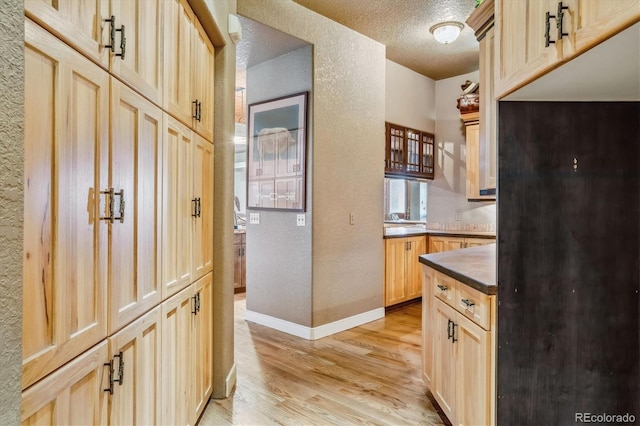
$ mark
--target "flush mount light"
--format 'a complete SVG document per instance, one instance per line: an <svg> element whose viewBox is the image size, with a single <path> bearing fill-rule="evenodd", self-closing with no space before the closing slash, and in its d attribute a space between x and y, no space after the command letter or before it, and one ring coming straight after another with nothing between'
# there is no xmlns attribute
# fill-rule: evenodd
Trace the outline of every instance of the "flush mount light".
<svg viewBox="0 0 640 426"><path fill-rule="evenodd" d="M446 21L434 25L430 28L430 32L433 34L435 39L439 42L443 44L447 44L456 40L464 26L462 23L455 21Z"/></svg>

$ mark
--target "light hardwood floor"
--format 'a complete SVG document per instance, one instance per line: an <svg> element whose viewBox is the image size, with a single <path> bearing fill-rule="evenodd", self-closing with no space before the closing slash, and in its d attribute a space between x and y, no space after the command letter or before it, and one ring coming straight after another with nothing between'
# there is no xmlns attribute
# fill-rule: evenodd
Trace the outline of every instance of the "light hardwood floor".
<svg viewBox="0 0 640 426"><path fill-rule="evenodd" d="M237 294L235 302L235 355L237 370L237 386L229 399L210 401L200 421L199 425L337 425L356 424L379 425L445 425L432 403L432 398L421 379L420 367L421 353L421 304L417 302L387 313L385 318L315 341L308 341L244 320L245 306L244 294Z"/></svg>

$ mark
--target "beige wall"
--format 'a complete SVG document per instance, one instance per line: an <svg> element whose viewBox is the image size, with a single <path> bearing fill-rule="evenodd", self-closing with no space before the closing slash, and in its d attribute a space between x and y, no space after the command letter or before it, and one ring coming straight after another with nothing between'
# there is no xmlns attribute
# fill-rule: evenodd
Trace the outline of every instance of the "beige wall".
<svg viewBox="0 0 640 426"><path fill-rule="evenodd" d="M386 100L385 111L386 121L419 130L434 133L436 117L435 102L435 94L436 82L431 79L394 62L386 60Z"/></svg>
<svg viewBox="0 0 640 426"><path fill-rule="evenodd" d="M313 176L312 275L312 326L316 327L381 307L383 303L383 243L382 239L385 96L385 50L384 46L315 13L289 0L270 1L267 8L263 0L238 0L238 13L313 44L313 95L311 100L314 112L312 128L313 134L313 160L310 168ZM349 213L355 214L355 225L349 225Z"/></svg>
<svg viewBox="0 0 640 426"><path fill-rule="evenodd" d="M475 224L496 225L496 210L494 202L468 202L466 196L466 139L464 125L459 115L459 111L456 107L456 101L462 92L461 85L467 80L476 81L480 80L478 71L450 78L436 81L435 99L436 117L435 139L436 145L436 161L435 180L429 184L427 208L427 223L450 223L456 225ZM456 212L460 212L461 221L455 221Z"/></svg>
<svg viewBox="0 0 640 426"><path fill-rule="evenodd" d="M23 150L24 102L24 22L22 1L5 1L0 12L0 80L0 184L0 425L18 424L20 419L21 376L22 354L21 337L22 317L23 191L23 174L24 154Z"/></svg>

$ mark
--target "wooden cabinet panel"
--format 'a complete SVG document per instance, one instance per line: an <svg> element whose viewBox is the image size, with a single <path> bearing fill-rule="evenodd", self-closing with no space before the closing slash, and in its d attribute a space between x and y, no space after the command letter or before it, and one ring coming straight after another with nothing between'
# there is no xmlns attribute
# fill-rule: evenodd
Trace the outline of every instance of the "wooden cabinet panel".
<svg viewBox="0 0 640 426"><path fill-rule="evenodd" d="M106 69L109 65L109 49L103 47L108 44L109 32L109 24L103 21L109 17L109 0L101 0L82 1L74 0L24 0L25 15L44 27L90 58L99 63Z"/></svg>
<svg viewBox="0 0 640 426"><path fill-rule="evenodd" d="M162 155L163 163L162 220L162 285L163 299L186 287L191 281L192 266L191 261L192 218L193 204L191 197L192 189L192 175L191 170L194 139L191 130L172 117L164 114L165 130Z"/></svg>
<svg viewBox="0 0 640 426"><path fill-rule="evenodd" d="M194 129L202 136L210 142L213 142L214 114L214 48L199 22L196 19L193 35L194 69L193 84L193 100L199 101L198 112L198 116L194 121Z"/></svg>
<svg viewBox="0 0 640 426"><path fill-rule="evenodd" d="M24 261L24 312L30 312L23 318L23 389L106 337L106 302L107 226L100 220L106 206L100 193L107 185L107 169L100 162L108 157L108 121L109 79L108 74L30 21L25 21L25 198L29 207L25 212Z"/></svg>
<svg viewBox="0 0 640 426"><path fill-rule="evenodd" d="M161 307L157 307L123 329L109 339L109 346L110 358L114 363L115 377L117 381L114 385L114 393L110 396L109 413L109 424L115 425L134 424L145 425L160 424L161 412ZM122 376L119 371L122 365Z"/></svg>
<svg viewBox="0 0 640 426"><path fill-rule="evenodd" d="M456 320L455 341L456 349L455 367L456 373L456 424L465 425L491 425L490 416L491 411L490 406L491 397L490 362L490 332L484 330L462 315L457 313Z"/></svg>
<svg viewBox="0 0 640 426"><path fill-rule="evenodd" d="M197 279L212 269L213 257L213 180L214 146L199 135L195 135L193 162L191 168L193 175L193 186L191 200L195 202L196 213L192 215L191 225L192 245L192 279Z"/></svg>
<svg viewBox="0 0 640 426"><path fill-rule="evenodd" d="M195 17L185 0L169 0L164 2L164 26L166 34L172 34L171 37L164 37L164 77L165 81L163 99L164 109L186 125L192 125L192 117L195 110L192 101L193 68L192 57L192 36L194 29Z"/></svg>
<svg viewBox="0 0 640 426"><path fill-rule="evenodd" d="M21 425L98 425L107 423L107 401L108 393L103 391L104 384L108 382L108 369L104 366L108 358L108 350L106 341L84 353L57 371L22 392L21 415Z"/></svg>
<svg viewBox="0 0 640 426"><path fill-rule="evenodd" d="M433 303L433 278L434 272L432 268L422 265L422 283L423 287L422 298L422 379L430 390L432 388L433 366L433 332L434 328Z"/></svg>
<svg viewBox="0 0 640 426"><path fill-rule="evenodd" d="M189 287L162 303L162 363L172 368L162 368L162 397L161 401L162 409L162 425L190 425L192 418L193 378L191 374L193 366L193 354L192 350L193 340L192 332L195 303L193 299L193 286Z"/></svg>
<svg viewBox="0 0 640 426"><path fill-rule="evenodd" d="M405 260L407 248L407 242L405 238L385 239L385 306L389 306L407 300L406 271Z"/></svg>
<svg viewBox="0 0 640 426"><path fill-rule="evenodd" d="M246 235L243 233L236 233L234 237L234 290L237 292L241 292L245 290L246 286L246 256L245 258L246 246L245 239Z"/></svg>
<svg viewBox="0 0 640 426"><path fill-rule="evenodd" d="M160 159L162 147L162 111L119 81L112 79L112 108L111 169L110 186L118 193L124 190L116 205L117 216L124 212L124 219L115 221L111 228L110 270L109 277L109 329L112 333L161 302L158 252L159 218L155 201L160 195Z"/></svg>
<svg viewBox="0 0 640 426"><path fill-rule="evenodd" d="M192 424L195 424L206 405L212 392L213 364L213 284L212 273L209 273L194 284L194 292L197 298L197 307L194 319L195 324L194 331L194 349L192 353L196 356L193 364L195 368L191 378L193 382L194 388L192 411Z"/></svg>
<svg viewBox="0 0 640 426"><path fill-rule="evenodd" d="M479 173L479 189L496 189L497 165L497 119L494 83L495 55L495 28L491 28L486 33L483 39L479 41L480 57L479 59L480 87L479 133L480 162Z"/></svg>
<svg viewBox="0 0 640 426"><path fill-rule="evenodd" d="M436 253L444 251L459 249L494 243L496 242L495 238L473 238L453 237L429 236L429 253Z"/></svg>
<svg viewBox="0 0 640 426"><path fill-rule="evenodd" d="M413 237L409 239L409 249L407 253L406 264L406 275L407 299L413 299L422 296L422 269L419 260L420 255L427 253L426 241L426 237Z"/></svg>
<svg viewBox="0 0 640 426"><path fill-rule="evenodd" d="M112 71L137 90L158 105L162 105L163 81L163 63L162 59L163 39L163 0L111 0L111 13L115 18L117 30L124 26L124 32L120 31L116 35L116 55L112 55ZM124 56L121 43L123 36L125 39Z"/></svg>
<svg viewBox="0 0 640 426"><path fill-rule="evenodd" d="M434 397L447 417L451 420L453 424L458 424L454 416L456 399L456 370L455 347L451 337L456 317L456 313L454 309L438 299L434 299L433 307L434 311L433 315L434 319L433 336L434 354L433 369L438 373L433 375L433 387L431 390Z"/></svg>
<svg viewBox="0 0 640 426"><path fill-rule="evenodd" d="M465 238L465 247L476 247L478 246L492 244L496 242L496 240L492 238Z"/></svg>

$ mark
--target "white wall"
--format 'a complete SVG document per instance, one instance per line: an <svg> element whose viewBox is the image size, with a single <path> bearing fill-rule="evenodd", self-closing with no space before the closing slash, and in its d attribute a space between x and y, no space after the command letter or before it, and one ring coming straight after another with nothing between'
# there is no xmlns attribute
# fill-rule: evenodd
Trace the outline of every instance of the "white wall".
<svg viewBox="0 0 640 426"><path fill-rule="evenodd" d="M488 230L495 230L496 218L495 202L468 202L466 196L466 147L465 128L456 105L456 101L462 92L461 86L466 80L479 81L479 71L436 81L435 86L435 99L436 121L435 129L436 155L435 181L429 183L427 213L427 226L434 224L447 224L448 229L471 229L470 225L486 225ZM456 221L455 216L459 212L461 217L461 221Z"/></svg>
<svg viewBox="0 0 640 426"><path fill-rule="evenodd" d="M431 133L435 132L436 113L435 108L435 98L436 82L431 79L394 62L386 60L386 79L385 90L386 94L385 113L386 121L392 123Z"/></svg>

